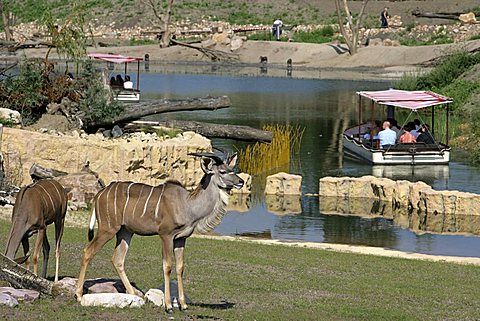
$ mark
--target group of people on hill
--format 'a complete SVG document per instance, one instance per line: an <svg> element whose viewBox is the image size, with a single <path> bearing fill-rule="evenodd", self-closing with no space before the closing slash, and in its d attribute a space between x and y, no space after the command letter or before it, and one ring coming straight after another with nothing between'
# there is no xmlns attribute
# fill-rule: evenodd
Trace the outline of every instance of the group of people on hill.
<svg viewBox="0 0 480 321"><path fill-rule="evenodd" d="M122 87L125 89L133 89L133 83L131 80L130 76L128 75L125 76L125 81L123 78L120 74L117 74L116 77L113 77L113 75L110 79L110 85L114 87Z"/></svg>
<svg viewBox="0 0 480 321"><path fill-rule="evenodd" d="M391 117L382 123L380 121L376 121L376 127L373 133L374 134L373 139L379 140L379 147L383 149L388 148L388 147L397 143L416 143L435 144L435 141L432 135L428 124L421 124L420 120L416 119L412 122L407 123L403 128L399 127L396 120ZM364 135L364 139L371 140L371 133L367 133Z"/></svg>

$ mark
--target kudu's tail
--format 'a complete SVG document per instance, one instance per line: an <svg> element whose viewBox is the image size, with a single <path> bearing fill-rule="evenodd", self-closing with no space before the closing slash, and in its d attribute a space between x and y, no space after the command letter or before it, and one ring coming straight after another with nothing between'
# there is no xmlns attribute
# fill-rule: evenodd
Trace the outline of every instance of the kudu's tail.
<svg viewBox="0 0 480 321"><path fill-rule="evenodd" d="M92 211L92 214L90 220L88 234L88 240L91 241L94 237L94 230L96 219L96 217L95 206Z"/></svg>

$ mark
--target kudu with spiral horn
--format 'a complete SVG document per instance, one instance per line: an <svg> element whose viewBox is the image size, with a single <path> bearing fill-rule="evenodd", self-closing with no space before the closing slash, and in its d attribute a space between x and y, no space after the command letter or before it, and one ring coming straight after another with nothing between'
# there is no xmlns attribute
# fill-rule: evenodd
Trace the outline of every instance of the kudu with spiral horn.
<svg viewBox="0 0 480 321"><path fill-rule="evenodd" d="M89 236L90 242L84 250L76 292L77 299L81 300L87 267L94 255L111 239L116 235L116 244L112 258L112 262L126 289L127 293L134 294L134 290L124 270L124 262L132 236L136 234L148 236L158 234L161 239L163 247L163 270L165 286L165 309L170 312L172 308L170 292L170 277L174 252L176 263L180 309L187 309L183 286L184 248L188 237L195 231L203 233L211 230L222 221L228 200L228 191L233 188L242 188L243 180L232 171L237 161L237 155L230 156L225 162L219 157L212 153L193 153L189 155L201 157L201 168L204 174L198 187L190 193L180 183L171 181L155 186L131 182L113 182L96 194L93 203L93 209L89 229ZM98 229L94 238L93 233L95 222L98 222Z"/></svg>

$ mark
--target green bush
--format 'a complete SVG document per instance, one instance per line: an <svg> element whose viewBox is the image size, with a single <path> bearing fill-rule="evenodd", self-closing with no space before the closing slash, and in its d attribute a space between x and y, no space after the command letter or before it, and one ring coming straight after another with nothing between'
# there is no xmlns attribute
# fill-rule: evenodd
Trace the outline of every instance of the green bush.
<svg viewBox="0 0 480 321"><path fill-rule="evenodd" d="M35 122L42 114L45 110L45 107L48 100L43 90L46 79L44 75L44 69L42 64L37 61L25 61L19 65L19 75L7 79L0 83L0 106L20 112L25 126Z"/></svg>
<svg viewBox="0 0 480 321"><path fill-rule="evenodd" d="M100 120L105 121L109 121L113 119L124 111L124 105L112 100L111 92L106 89L105 88L101 74L94 69L91 61L87 60L84 65L81 77L77 83L78 87L86 88L83 98L79 102L79 107L83 114L84 114L83 119L87 126Z"/></svg>

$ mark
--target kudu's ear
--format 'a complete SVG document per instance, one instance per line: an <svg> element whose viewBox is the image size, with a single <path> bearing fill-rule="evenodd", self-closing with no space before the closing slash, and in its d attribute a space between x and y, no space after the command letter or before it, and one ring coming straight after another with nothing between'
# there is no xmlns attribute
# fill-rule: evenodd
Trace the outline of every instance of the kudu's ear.
<svg viewBox="0 0 480 321"><path fill-rule="evenodd" d="M237 162L238 158L238 156L236 152L235 154L234 154L227 159L227 164L230 168L234 168Z"/></svg>
<svg viewBox="0 0 480 321"><path fill-rule="evenodd" d="M201 159L201 169L202 169L204 173L209 174L213 172L212 170L214 161L211 158L203 157Z"/></svg>

